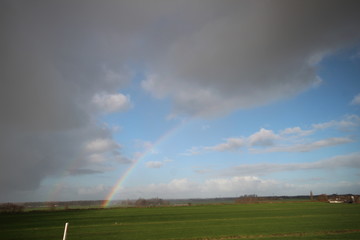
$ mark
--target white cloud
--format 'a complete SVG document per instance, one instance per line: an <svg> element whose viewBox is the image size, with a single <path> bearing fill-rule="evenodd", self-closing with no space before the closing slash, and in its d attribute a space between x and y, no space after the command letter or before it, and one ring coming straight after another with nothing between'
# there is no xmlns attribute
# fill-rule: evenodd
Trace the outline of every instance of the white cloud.
<svg viewBox="0 0 360 240"><path fill-rule="evenodd" d="M201 154L203 150L203 148L199 147L190 147L192 148L188 149L183 153L181 155L187 156L191 156ZM212 147L207 147L210 148ZM205 148L207 148L206 146Z"/></svg>
<svg viewBox="0 0 360 240"><path fill-rule="evenodd" d="M315 124L313 124L313 128L316 130L324 129L332 127L336 125L338 123L335 121L330 121L328 122L321 123Z"/></svg>
<svg viewBox="0 0 360 240"><path fill-rule="evenodd" d="M234 151L243 148L250 150L253 153L278 152L307 152L316 150L321 148L343 144L349 143L355 141L352 137L335 137L313 141L309 141L304 137L314 134L320 130L325 130L329 128L336 128L343 131L355 131L359 125L360 127L360 116L352 114L354 115L345 115L341 120L334 120L327 122L317 124L313 124L311 129L305 130L300 128L299 126L285 129L279 131L279 134L274 133L274 131L263 128L247 137L231 138L226 139L226 141L217 145L202 147L193 147L187 151L184 155L192 155L199 154L205 151Z"/></svg>
<svg viewBox="0 0 360 240"><path fill-rule="evenodd" d="M221 143L221 144L209 147L204 147L204 150L217 151L234 151L238 150L242 147L246 145L246 140L242 138L228 138L225 143Z"/></svg>
<svg viewBox="0 0 360 240"><path fill-rule="evenodd" d="M360 117L358 115L352 114L353 115L348 115L344 117L341 121L338 122L338 125L341 130L346 130L346 131L350 130L354 130L356 127L360 126Z"/></svg>
<svg viewBox="0 0 360 240"><path fill-rule="evenodd" d="M136 189L131 189L131 191L134 191L141 192L143 196L141 197L153 197L157 196L157 197L176 198L184 198L192 196L199 196L199 194L193 194L196 193L200 193L200 187L197 183L193 182L186 178L181 178L179 179L174 179L167 183L154 184L150 184L145 186L140 187ZM126 190L125 188L124 194L126 194Z"/></svg>
<svg viewBox="0 0 360 240"><path fill-rule="evenodd" d="M163 161L165 163L169 163L174 161L175 160L165 157Z"/></svg>
<svg viewBox="0 0 360 240"><path fill-rule="evenodd" d="M353 153L345 155L340 155L336 156L323 160L314 163L313 166L315 167L329 169L335 169L344 167L349 168L360 168L360 152L355 152L357 153Z"/></svg>
<svg viewBox="0 0 360 240"><path fill-rule="evenodd" d="M205 174L213 172L215 170L208 168L198 168L194 169L194 172L201 174Z"/></svg>
<svg viewBox="0 0 360 240"><path fill-rule="evenodd" d="M171 181L168 185L169 188L176 191L190 191L194 186L195 185L188 180L189 179L184 178L182 179L175 179Z"/></svg>
<svg viewBox="0 0 360 240"><path fill-rule="evenodd" d="M269 130L262 128L259 131L246 138L242 137L236 138L229 138L223 143L213 146L202 147L201 149L197 148L192 148L198 151L196 152L199 153L202 151L235 151L241 149L242 147L255 146L259 146L266 147L274 145L275 141L281 138L280 137L280 136L275 134L272 130Z"/></svg>
<svg viewBox="0 0 360 240"><path fill-rule="evenodd" d="M360 186L360 182L340 182L334 183L326 179L320 182L312 183L306 183L314 180L298 182L294 181L292 182L269 179L259 176L270 174L276 172L299 171L303 170L320 169L325 171L332 170L330 171L346 168L360 168L360 153L354 153L346 155L341 155L314 162L278 164L271 164L267 163L261 164L253 164L241 165L227 169L222 173L227 176L207 179L202 182L194 182L187 178L173 179L167 183L151 184L136 188L124 188L120 195L125 196L131 192L141 192L142 197L146 197L179 198L206 197L212 197L227 196L234 197L246 194L271 195L289 195L308 194L310 190L319 193L340 193L357 192ZM341 186L345 186L344 190Z"/></svg>
<svg viewBox="0 0 360 240"><path fill-rule="evenodd" d="M348 168L360 168L360 153L351 153L353 154L341 155L337 156L326 159L313 162L293 163L286 163L282 164L278 163L269 163L249 164L245 164L229 168L223 171L223 174L228 176L231 175L237 176L240 175L251 175L258 176L265 175L278 172L297 171L317 169L326 170L330 170Z"/></svg>
<svg viewBox="0 0 360 240"><path fill-rule="evenodd" d="M145 197L144 198L160 197L161 198L182 198L217 197L221 196L226 197L235 197L246 194L255 194L264 196L275 195L291 195L308 194L311 189L315 194L328 193L357 193L360 185L359 181L352 182L345 180L332 183L331 179L317 179L315 183L313 179L291 180L290 182L289 179L282 181L264 177L272 173L283 172L287 172L315 170L330 171L332 176L335 171L344 171L344 169L360 169L360 153L356 152L345 155L340 155L325 159L313 162L285 163L269 163L245 164L231 167L221 171L224 176L209 178L199 182L186 178L177 178L166 182L155 184L151 183L135 187L129 187L123 186L118 194L120 199ZM98 191L101 197L101 193L107 188L101 185L92 187L83 187L81 193L84 197L87 194L94 194Z"/></svg>
<svg viewBox="0 0 360 240"><path fill-rule="evenodd" d="M269 130L262 128L261 127L260 131L255 133L248 138L250 146L270 146L274 145L275 140L279 139L280 137L273 132L272 130Z"/></svg>
<svg viewBox="0 0 360 240"><path fill-rule="evenodd" d="M91 101L102 111L109 113L121 111L124 111L128 109L132 106L129 95L128 97L120 93L115 94L101 93L96 93Z"/></svg>
<svg viewBox="0 0 360 240"><path fill-rule="evenodd" d="M353 99L351 102L352 105L360 105L360 94L357 94Z"/></svg>
<svg viewBox="0 0 360 240"><path fill-rule="evenodd" d="M315 195L324 193L329 194L335 193L342 194L352 193L357 194L360 188L360 181L345 181L334 182L318 179L309 179L291 183L288 182L248 175L249 176L240 176L216 178L209 179L202 182L195 182L185 178L173 179L168 182L157 184L149 184L136 187L121 187L113 199L124 199L151 198L157 197L165 199L183 198L197 198L201 197L205 198L224 197L236 197L247 194L256 194L260 196L303 195L308 195L311 189ZM58 200L83 200L104 199L111 190L112 186L106 186L101 184L93 186L84 186L80 187L71 185L63 185L61 186L56 186L56 196L52 196L51 199ZM45 193L37 191L36 194L43 194L48 197L48 192L53 192L54 185L51 185Z"/></svg>
<svg viewBox="0 0 360 240"><path fill-rule="evenodd" d="M334 138L329 138L321 140L308 143L298 144L293 145L275 146L264 149L259 150L257 149L253 149L251 150L255 153L274 152L307 152L316 150L321 148L343 144L349 143L354 141L354 140L348 137L332 137Z"/></svg>
<svg viewBox="0 0 360 240"><path fill-rule="evenodd" d="M338 128L341 130L350 131L348 130L353 130L357 127L360 126L360 118L358 115L352 114L353 115L348 115L344 116L341 120L338 121L334 120L322 123L317 124L313 124L313 127L314 131L334 127Z"/></svg>
<svg viewBox="0 0 360 240"><path fill-rule="evenodd" d="M92 152L99 153L108 151L113 150L119 149L121 146L117 143L111 139L107 138L99 138L94 140L93 140L86 143L85 148L86 151L91 153Z"/></svg>
<svg viewBox="0 0 360 240"><path fill-rule="evenodd" d="M246 194L271 195L274 193L281 194L299 194L299 189L290 184L274 180L263 179L255 176L236 176L234 177L229 177L208 179L203 182L195 182L186 178L174 179L167 183L151 184L135 188L123 188L120 196L131 196L135 192L141 193L141 197L149 198L153 197L168 198L182 198L217 197L221 196L226 197L235 197ZM308 194L308 189L306 191Z"/></svg>
<svg viewBox="0 0 360 240"><path fill-rule="evenodd" d="M303 130L299 127L294 127L292 128L287 128L281 131L280 134L283 135L287 135L304 136L310 135L315 132L313 131L315 130Z"/></svg>
<svg viewBox="0 0 360 240"><path fill-rule="evenodd" d="M162 161L149 161L144 164L149 168L160 168L164 166L164 165L168 163L173 162L173 160L168 158L164 158L164 160Z"/></svg>
<svg viewBox="0 0 360 240"><path fill-rule="evenodd" d="M159 161L148 161L150 162L146 162L146 166L149 168L161 168L164 164L163 162Z"/></svg>
<svg viewBox="0 0 360 240"><path fill-rule="evenodd" d="M271 189L278 188L280 184L279 182L272 180L265 180L255 176L237 176L229 178L222 178L210 179L205 182L204 186L202 186L204 192L216 192L224 194L228 196L235 196L239 195L246 194L256 193L269 191Z"/></svg>

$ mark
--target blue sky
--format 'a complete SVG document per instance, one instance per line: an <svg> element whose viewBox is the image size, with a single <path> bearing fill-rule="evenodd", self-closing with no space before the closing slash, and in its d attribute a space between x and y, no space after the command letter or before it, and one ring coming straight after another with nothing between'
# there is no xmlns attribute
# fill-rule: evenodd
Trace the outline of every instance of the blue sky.
<svg viewBox="0 0 360 240"><path fill-rule="evenodd" d="M360 128L360 56L359 5L356 1L345 4L341 1L326 2L252 1L173 1L165 4L155 1L79 1L75 6L69 1L37 1L39 5L32 5L24 1L4 1L3 8L5 37L0 43L6 54L1 59L5 69L2 74L1 111L4 117L0 121L1 190L7 194L0 196L0 201L38 201L112 199L160 198L234 197L246 194L269 195L287 195L347 193L360 194Z"/></svg>

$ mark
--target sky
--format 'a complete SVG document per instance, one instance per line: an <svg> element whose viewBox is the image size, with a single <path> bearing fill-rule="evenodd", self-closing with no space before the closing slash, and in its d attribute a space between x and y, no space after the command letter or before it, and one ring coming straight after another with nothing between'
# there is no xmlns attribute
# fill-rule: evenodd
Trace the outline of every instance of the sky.
<svg viewBox="0 0 360 240"><path fill-rule="evenodd" d="M360 14L360 2L347 0L333 1L254 0L249 1L175 0L133 0L129 1L55 0L2 0L0 4L0 202L51 201L154 198L196 198L235 197L247 194L255 194L263 196L322 194L360 194Z"/></svg>

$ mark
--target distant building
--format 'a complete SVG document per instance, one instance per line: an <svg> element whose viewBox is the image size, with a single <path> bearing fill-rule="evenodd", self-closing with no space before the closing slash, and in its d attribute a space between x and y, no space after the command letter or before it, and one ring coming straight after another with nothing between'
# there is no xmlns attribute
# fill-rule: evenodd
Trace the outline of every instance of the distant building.
<svg viewBox="0 0 360 240"><path fill-rule="evenodd" d="M354 196L352 195L333 195L329 197L328 202L331 203L355 203L358 201L356 201Z"/></svg>

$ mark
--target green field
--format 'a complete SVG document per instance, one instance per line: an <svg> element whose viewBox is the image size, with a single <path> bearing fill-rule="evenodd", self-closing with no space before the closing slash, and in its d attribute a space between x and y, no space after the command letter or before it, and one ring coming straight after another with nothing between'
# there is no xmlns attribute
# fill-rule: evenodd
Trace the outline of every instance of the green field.
<svg viewBox="0 0 360 240"><path fill-rule="evenodd" d="M69 222L68 235L67 240L85 239L89 240L96 239L100 240L109 239L129 240L156 239L307 239L360 239L360 204L333 204L314 202L301 202L297 203L288 202L284 203L275 203L224 205L206 205L175 207L138 208L121 208L92 210L34 211L15 214L0 214L0 239L15 240L27 239L46 240L62 239L65 222Z"/></svg>

